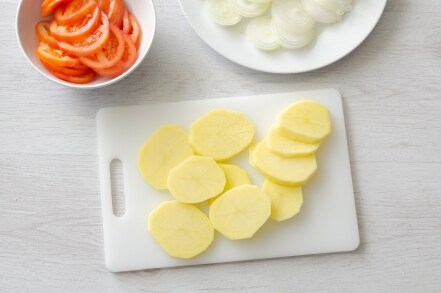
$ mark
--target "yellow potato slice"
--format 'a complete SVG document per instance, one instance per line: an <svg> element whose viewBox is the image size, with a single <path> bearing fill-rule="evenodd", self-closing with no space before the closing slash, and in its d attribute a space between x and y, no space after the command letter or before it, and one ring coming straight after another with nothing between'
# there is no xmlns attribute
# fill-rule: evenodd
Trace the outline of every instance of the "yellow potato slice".
<svg viewBox="0 0 441 293"><path fill-rule="evenodd" d="M313 101L299 101L289 107L280 115L276 126L278 131L284 136L296 140L311 143L319 143L331 132L331 122L328 110L320 103Z"/></svg>
<svg viewBox="0 0 441 293"><path fill-rule="evenodd" d="M167 201L155 208L150 214L148 218L148 230L161 247L171 256L181 258L191 258L205 251L210 245L214 238L214 228L206 215L196 207L190 204L186 204L175 201Z"/></svg>
<svg viewBox="0 0 441 293"><path fill-rule="evenodd" d="M223 192L226 182L225 174L222 169L212 158L200 156L191 156L170 171L167 181L167 186L172 195L179 201L185 203L198 203L218 195Z"/></svg>
<svg viewBox="0 0 441 293"><path fill-rule="evenodd" d="M146 141L141 148L138 154L138 167L144 179L152 186L157 189L166 189L166 182L170 170L187 158L195 154L191 146L188 142L188 136L184 129L177 125L170 124L159 127Z"/></svg>
<svg viewBox="0 0 441 293"><path fill-rule="evenodd" d="M232 240L251 238L266 221L271 213L271 199L260 189L256 186L250 185L243 185L234 188L221 195L210 207L209 214L209 218L215 229L226 237Z"/></svg>
<svg viewBox="0 0 441 293"><path fill-rule="evenodd" d="M219 164L220 168L221 167L225 174L226 179L226 183L223 192L225 192L235 187L243 185L247 185L251 184L250 178L245 170L235 165L227 164ZM214 197L209 199L209 203L211 204L219 197Z"/></svg>
<svg viewBox="0 0 441 293"><path fill-rule="evenodd" d="M247 147L251 142L255 132L253 124L241 113L223 109L217 109L208 113L193 123L190 129L189 138L190 142L197 154L211 157L217 161L227 160L237 154Z"/></svg>
<svg viewBox="0 0 441 293"><path fill-rule="evenodd" d="M321 143L307 143L295 140L290 139L281 135L274 127L269 133L266 140L268 148L273 152L278 155L284 157L298 157L307 156L315 153L319 147Z"/></svg>
<svg viewBox="0 0 441 293"><path fill-rule="evenodd" d="M315 155L311 155L304 157L299 157L287 158L279 156L270 151L265 140L259 142L252 153L250 161L252 161L255 167L268 178L274 182L284 185L291 186L303 185L315 172L317 168L317 165Z"/></svg>
<svg viewBox="0 0 441 293"><path fill-rule="evenodd" d="M277 221L283 221L293 217L294 216L299 213L303 203L303 199L302 190L300 186L292 187L285 186L274 183L267 179L264 183L262 188L265 193L271 198L271 218Z"/></svg>

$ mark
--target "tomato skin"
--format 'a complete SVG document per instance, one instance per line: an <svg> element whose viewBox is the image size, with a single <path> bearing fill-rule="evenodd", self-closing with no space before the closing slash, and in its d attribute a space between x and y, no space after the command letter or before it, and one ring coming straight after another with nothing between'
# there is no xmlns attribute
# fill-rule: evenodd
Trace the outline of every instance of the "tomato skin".
<svg viewBox="0 0 441 293"><path fill-rule="evenodd" d="M101 16L101 20L102 24L92 35L85 39L74 43L60 42L59 45L60 49L73 56L90 56L94 54L98 51L105 45L109 38L110 32L108 19L106 15L102 11Z"/></svg>
<svg viewBox="0 0 441 293"><path fill-rule="evenodd" d="M47 43L41 42L36 50L36 52L37 56L44 62L54 66L59 66L72 67L76 66L80 64L80 61L65 54L62 50L51 48Z"/></svg>
<svg viewBox="0 0 441 293"><path fill-rule="evenodd" d="M49 30L50 26L50 22L40 21L42 22L37 23L35 27L36 34L39 40L42 42L48 43L52 48L59 48L58 44L59 42L54 38L50 35L50 31Z"/></svg>
<svg viewBox="0 0 441 293"><path fill-rule="evenodd" d="M88 83L94 80L96 76L96 74L94 71L90 70L90 71L83 75L79 76L71 76L54 71L51 71L52 74L58 78L65 81L72 82L70 83L83 84Z"/></svg>
<svg viewBox="0 0 441 293"><path fill-rule="evenodd" d="M125 48L123 56L117 64L112 67L104 69L92 69L100 75L107 77L116 77L120 75L126 71L136 62L137 56L137 50L135 45L132 40L128 35L123 33L123 35L125 42Z"/></svg>
<svg viewBox="0 0 441 293"><path fill-rule="evenodd" d="M72 1L73 0L44 0L41 7L41 13L42 17L46 17L51 15L60 5L68 3Z"/></svg>
<svg viewBox="0 0 441 293"><path fill-rule="evenodd" d="M139 48L140 42L141 31L139 23L136 17L129 13L130 24L132 28L132 32L131 32L130 36L135 44L136 48Z"/></svg>
<svg viewBox="0 0 441 293"><path fill-rule="evenodd" d="M59 25L72 25L79 22L85 18L91 13L93 13L98 5L95 0L74 0L65 6L61 6L56 9L55 14L55 19Z"/></svg>
<svg viewBox="0 0 441 293"><path fill-rule="evenodd" d="M110 23L117 25L119 27L121 26L125 9L124 0L110 0L109 10L108 14L109 22Z"/></svg>
<svg viewBox="0 0 441 293"><path fill-rule="evenodd" d="M88 17L83 20L81 24L68 25L64 26L57 23L56 19L52 20L50 28L51 35L59 41L63 41L66 42L79 40L84 38L94 32L99 25L100 21L100 8L96 7L91 17Z"/></svg>
<svg viewBox="0 0 441 293"><path fill-rule="evenodd" d="M98 5L102 11L106 13L107 14L108 14L110 5L110 0L98 0Z"/></svg>
<svg viewBox="0 0 441 293"><path fill-rule="evenodd" d="M71 67L56 66L46 63L42 61L43 64L48 70L58 72L58 73L71 76L76 77L84 75L90 71L90 69L86 67L84 68L86 69L78 69Z"/></svg>
<svg viewBox="0 0 441 293"><path fill-rule="evenodd" d="M129 13L126 9L123 15L122 25L121 28L124 33L129 34L132 32L132 27L130 22Z"/></svg>
<svg viewBox="0 0 441 293"><path fill-rule="evenodd" d="M102 69L109 68L117 64L121 59L123 55L125 48L125 41L122 33L119 28L112 24L110 24L110 31L112 34L109 39L107 43L101 50L97 52L97 56L93 57L79 57L80 62L88 66L93 69ZM118 41L117 42L116 46L114 41ZM97 57L101 58L99 61ZM110 54L110 60L108 57Z"/></svg>

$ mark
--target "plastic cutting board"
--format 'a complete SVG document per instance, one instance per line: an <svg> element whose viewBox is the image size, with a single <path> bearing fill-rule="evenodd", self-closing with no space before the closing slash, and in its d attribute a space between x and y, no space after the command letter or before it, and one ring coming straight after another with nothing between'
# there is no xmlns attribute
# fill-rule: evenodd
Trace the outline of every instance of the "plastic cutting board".
<svg viewBox="0 0 441 293"><path fill-rule="evenodd" d="M97 115L102 212L104 232L105 260L107 268L112 272L214 263L336 252L352 251L359 246L359 237L341 95L334 89L323 90L270 94L264 95L155 104L101 109ZM168 192L154 190L143 179L137 168L137 153L144 141L162 124L177 123L188 129L192 122L212 109L224 108L243 112L256 126L256 142L264 138L279 113L289 105L301 99L315 100L325 105L331 113L333 129L331 134L317 152L318 172L303 188L304 204L300 213L292 219L279 223L270 219L250 240L231 241L216 232L214 241L207 251L192 259L186 260L171 257L164 252L147 231L146 219L149 213L162 201L174 199ZM121 159L124 170L125 215L117 217L113 214L110 175L110 164L113 159ZM254 184L261 185L264 178L248 164L248 151L243 151L233 162L248 170Z"/></svg>

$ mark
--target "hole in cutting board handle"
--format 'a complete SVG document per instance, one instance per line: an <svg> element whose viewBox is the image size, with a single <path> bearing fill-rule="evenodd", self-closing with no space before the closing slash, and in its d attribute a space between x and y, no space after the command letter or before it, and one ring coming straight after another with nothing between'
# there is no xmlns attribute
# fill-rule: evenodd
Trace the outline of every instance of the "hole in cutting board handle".
<svg viewBox="0 0 441 293"><path fill-rule="evenodd" d="M120 159L113 159L110 163L110 178L111 182L112 204L113 214L117 217L122 217L125 213L125 205L124 184L123 165Z"/></svg>

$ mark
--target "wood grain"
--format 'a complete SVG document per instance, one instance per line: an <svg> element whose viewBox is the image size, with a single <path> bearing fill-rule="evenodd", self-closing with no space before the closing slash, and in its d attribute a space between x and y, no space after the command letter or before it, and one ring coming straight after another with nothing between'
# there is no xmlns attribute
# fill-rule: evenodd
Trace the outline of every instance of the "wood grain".
<svg viewBox="0 0 441 293"><path fill-rule="evenodd" d="M224 59L202 42L188 26L176 0L157 0L158 32L151 52L141 67L125 80L108 88L90 91L67 89L42 78L21 56L15 37L14 20L18 0L0 0L0 36L2 40L0 75L0 292L319 292L438 292L441 287L441 134L441 1L389 0L383 16L375 30L357 50L337 63L313 72L296 75L272 75L249 70ZM95 114L102 107L209 98L324 88L338 88L343 93L361 239L361 247L353 253L310 256L281 259L113 274L104 269L101 218L100 212Z"/></svg>

